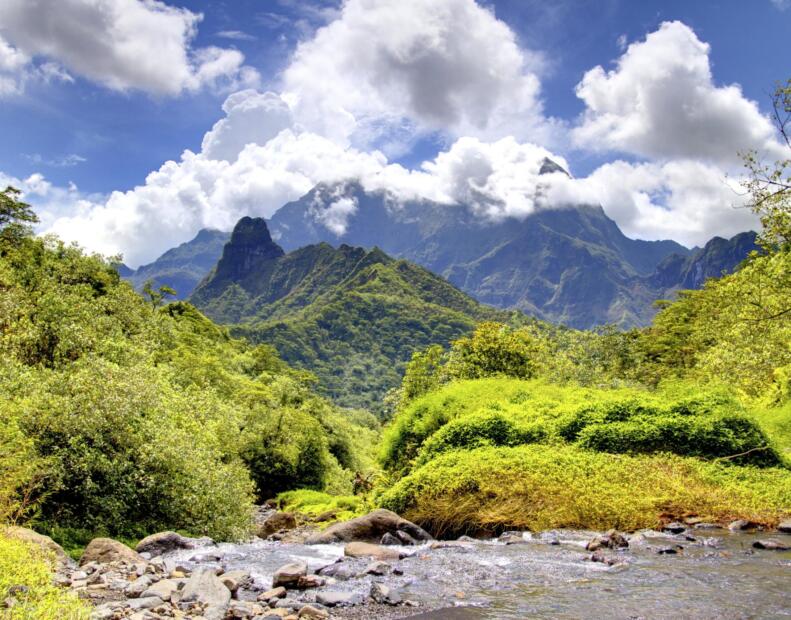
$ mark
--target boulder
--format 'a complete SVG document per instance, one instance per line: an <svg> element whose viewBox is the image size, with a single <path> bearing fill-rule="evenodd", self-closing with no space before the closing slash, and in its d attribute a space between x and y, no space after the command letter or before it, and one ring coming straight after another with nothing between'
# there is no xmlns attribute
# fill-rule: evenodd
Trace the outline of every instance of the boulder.
<svg viewBox="0 0 791 620"><path fill-rule="evenodd" d="M678 522L672 522L663 526L662 529L663 532L668 532L674 534L679 534L683 533L686 529L685 525Z"/></svg>
<svg viewBox="0 0 791 620"><path fill-rule="evenodd" d="M293 513L285 512L276 512L266 518L263 522L259 524L256 533L261 538L265 538L277 532L285 530L290 530L297 527L297 522L296 517Z"/></svg>
<svg viewBox="0 0 791 620"><path fill-rule="evenodd" d="M627 548L629 544L626 538L622 534L615 530L610 530L602 535L598 535L587 544L586 549L590 551L595 551L599 549L606 548L610 549Z"/></svg>
<svg viewBox="0 0 791 620"><path fill-rule="evenodd" d="M781 522L780 522L777 527L778 531L783 533L790 534L791 534L791 520L785 520Z"/></svg>
<svg viewBox="0 0 791 620"><path fill-rule="evenodd" d="M321 605L328 607L349 606L353 605L357 602L357 598L353 592L335 591L325 591L316 593L316 602Z"/></svg>
<svg viewBox="0 0 791 620"><path fill-rule="evenodd" d="M791 550L791 546L783 543L778 540L770 539L765 539L753 542L753 547L757 549L770 550L783 551L787 551Z"/></svg>
<svg viewBox="0 0 791 620"><path fill-rule="evenodd" d="M401 540L397 537L389 532L386 532L382 537L379 544L383 545L392 546L399 546L403 544Z"/></svg>
<svg viewBox="0 0 791 620"><path fill-rule="evenodd" d="M392 590L387 586L381 583L373 582L370 591L370 596L376 603L390 605L397 605L402 602L402 598L396 591Z"/></svg>
<svg viewBox="0 0 791 620"><path fill-rule="evenodd" d="M392 568L388 563L381 561L375 561L366 566L363 573L378 576L382 576L391 572Z"/></svg>
<svg viewBox="0 0 791 620"><path fill-rule="evenodd" d="M344 548L344 554L349 557L370 557L376 560L384 561L389 560L396 560L400 559L406 555L395 549L374 544L362 542L350 542Z"/></svg>
<svg viewBox="0 0 791 620"><path fill-rule="evenodd" d="M404 532L417 541L425 541L433 539L427 532L415 524L388 510L379 509L373 511L367 515L332 525L324 531L314 534L306 540L306 544L327 544L358 541L374 543L379 542L386 533L396 536L399 531Z"/></svg>
<svg viewBox="0 0 791 620"><path fill-rule="evenodd" d="M257 598L258 601L263 601L268 602L272 600L281 599L286 597L287 593L286 588L280 586L261 593Z"/></svg>
<svg viewBox="0 0 791 620"><path fill-rule="evenodd" d="M250 573L244 570L235 570L223 573L220 577L221 580L232 593L234 593L240 588L246 587L252 583L252 579Z"/></svg>
<svg viewBox="0 0 791 620"><path fill-rule="evenodd" d="M742 531L756 528L754 527L757 525L749 521L740 519L732 522L727 526L730 531Z"/></svg>
<svg viewBox="0 0 791 620"><path fill-rule="evenodd" d="M298 618L307 618L326 619L330 617L329 613L327 611L314 607L310 605L305 605L299 610L298 614Z"/></svg>
<svg viewBox="0 0 791 620"><path fill-rule="evenodd" d="M74 565L73 561L65 552L61 546L56 543L49 537L38 533L28 528L16 526L7 526L2 529L3 533L10 538L33 544L53 554L58 565Z"/></svg>
<svg viewBox="0 0 791 620"><path fill-rule="evenodd" d="M169 579L164 579L153 584L141 594L141 598L150 597L158 597L165 601L170 601L171 595L179 589L179 584L177 581Z"/></svg>
<svg viewBox="0 0 791 620"><path fill-rule="evenodd" d="M300 562L295 562L280 567L274 574L272 588L282 587L287 588L298 588L299 580L307 575L307 564Z"/></svg>
<svg viewBox="0 0 791 620"><path fill-rule="evenodd" d="M152 557L158 556L168 552L184 549L193 549L208 541L203 539L194 539L186 537L172 531L166 531L153 534L142 539L137 545L135 549L138 553L150 553Z"/></svg>
<svg viewBox="0 0 791 620"><path fill-rule="evenodd" d="M203 617L207 620L223 620L231 599L231 592L215 574L213 569L196 569L183 588L180 600L181 603L187 603L196 602L204 605Z"/></svg>
<svg viewBox="0 0 791 620"><path fill-rule="evenodd" d="M134 564L140 563L145 564L146 562L138 553L120 542L109 538L96 538L91 541L85 549L80 559L80 567L90 562L97 562L103 564L113 562L125 561Z"/></svg>

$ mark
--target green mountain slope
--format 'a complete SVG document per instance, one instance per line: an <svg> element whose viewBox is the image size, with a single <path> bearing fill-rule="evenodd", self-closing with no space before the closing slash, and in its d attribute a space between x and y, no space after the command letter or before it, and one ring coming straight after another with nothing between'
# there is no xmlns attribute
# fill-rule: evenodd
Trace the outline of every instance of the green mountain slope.
<svg viewBox="0 0 791 620"><path fill-rule="evenodd" d="M177 299L185 299L216 263L217 259L229 237L227 232L216 230L202 229L193 239L167 251L152 263L140 266L137 270L118 271L121 276L132 283L139 291L147 281L151 280L155 288L165 285L175 290Z"/></svg>
<svg viewBox="0 0 791 620"><path fill-rule="evenodd" d="M285 254L271 239L263 219L243 218L237 225L214 271L198 287L190 300L215 321L234 324L233 332L254 341L272 344L286 361L316 373L323 391L345 406L377 408L385 392L398 384L406 362L414 352L435 343L445 343L468 332L481 320L526 321L524 316L483 306L438 276L406 261L393 259L378 249L366 250L343 245L336 249L323 242Z"/></svg>

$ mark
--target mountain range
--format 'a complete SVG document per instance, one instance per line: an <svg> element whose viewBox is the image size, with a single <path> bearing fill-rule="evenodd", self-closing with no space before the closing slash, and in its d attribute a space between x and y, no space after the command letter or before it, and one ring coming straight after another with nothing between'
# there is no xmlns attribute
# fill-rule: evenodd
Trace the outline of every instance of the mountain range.
<svg viewBox="0 0 791 620"><path fill-rule="evenodd" d="M385 392L399 383L403 368L413 353L435 343L446 343L472 330L479 321L526 322L527 317L482 305L430 271L404 260L393 259L378 248L366 249L344 245L335 248L326 243L312 244L287 253L272 240L264 219L244 217L237 224L216 266L188 299L214 321L233 325L232 332L253 342L273 345L287 362L317 374L320 389L344 406L377 409Z"/></svg>
<svg viewBox="0 0 791 620"><path fill-rule="evenodd" d="M539 319L583 329L611 322L625 328L648 324L655 313L654 301L673 296L678 289L701 287L706 278L731 272L755 247L755 232L742 233L729 240L715 237L702 248L689 249L673 241L647 241L627 238L599 206L580 205L539 210L524 219L484 220L465 205L447 205L424 200L396 201L387 192L368 192L357 181L315 187L303 197L281 207L268 222L272 237L286 252L321 243L367 248L377 247L390 256L401 258L422 266L445 279L480 302L504 309L517 309ZM195 239L166 252L160 258L127 276L139 288L147 279L173 287L181 298L186 298L219 258L230 233L202 230ZM543 166L545 172L563 171L548 159Z"/></svg>

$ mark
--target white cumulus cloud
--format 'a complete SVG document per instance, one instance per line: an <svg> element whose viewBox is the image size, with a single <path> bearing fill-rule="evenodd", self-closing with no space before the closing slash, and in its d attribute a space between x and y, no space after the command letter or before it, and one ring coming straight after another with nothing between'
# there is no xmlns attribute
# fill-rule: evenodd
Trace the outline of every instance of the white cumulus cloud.
<svg viewBox="0 0 791 620"><path fill-rule="evenodd" d="M346 0L339 17L317 31L314 37L301 43L283 74L283 95L304 127L341 143L370 144L387 139L388 135L440 130L456 136L466 135L494 138L510 135L537 140L547 138L549 123L544 119L539 94L538 55L519 47L514 32L491 11L472 0Z"/></svg>
<svg viewBox="0 0 791 620"><path fill-rule="evenodd" d="M734 162L740 151L755 148L768 150L772 155L779 152L770 121L761 114L756 103L745 98L738 85L718 86L714 83L709 60L710 45L700 41L691 28L680 22L664 22L658 30L647 35L646 40L630 44L619 59L616 68L610 71L598 66L587 72L575 91L587 106L581 124L572 132L578 144L588 148L620 151L653 158L697 158L718 162Z"/></svg>
<svg viewBox="0 0 791 620"><path fill-rule="evenodd" d="M244 66L244 57L238 50L213 47L193 49L191 45L202 15L154 0L4 0L0 4L0 35L25 57L42 57L54 60L72 72L116 90L136 89L159 95L177 95L184 91L194 91L204 87L233 87L258 84L259 77L253 68ZM0 64L4 52L0 42Z"/></svg>

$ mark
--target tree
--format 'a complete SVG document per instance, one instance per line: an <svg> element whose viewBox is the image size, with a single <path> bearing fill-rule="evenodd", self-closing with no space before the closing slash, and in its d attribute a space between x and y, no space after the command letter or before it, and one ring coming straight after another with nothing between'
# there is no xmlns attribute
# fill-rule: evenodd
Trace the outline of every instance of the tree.
<svg viewBox="0 0 791 620"><path fill-rule="evenodd" d="M782 144L788 147L787 156L770 164L765 163L754 149L742 156L749 175L745 185L750 196L750 208L759 216L763 229L758 241L768 252L791 246L791 78L784 84L779 84L771 97L774 120L778 130Z"/></svg>
<svg viewBox="0 0 791 620"><path fill-rule="evenodd" d="M166 285L162 285L157 289L153 289L153 280L149 280L144 283L143 290L143 294L148 300L154 308L160 307L167 297L174 297L177 293L174 289Z"/></svg>
<svg viewBox="0 0 791 620"><path fill-rule="evenodd" d="M30 224L37 223L39 219L28 204L19 199L21 191L11 186L7 186L0 194L0 239L16 239L30 233Z"/></svg>

